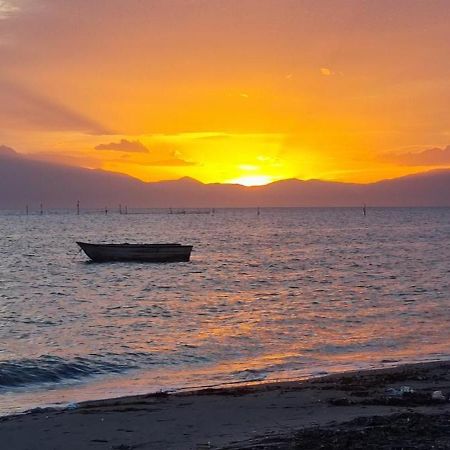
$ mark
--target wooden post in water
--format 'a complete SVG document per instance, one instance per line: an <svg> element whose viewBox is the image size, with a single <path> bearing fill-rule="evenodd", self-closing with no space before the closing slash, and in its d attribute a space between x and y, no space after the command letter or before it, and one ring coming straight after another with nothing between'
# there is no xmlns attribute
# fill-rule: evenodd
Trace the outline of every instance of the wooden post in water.
<svg viewBox="0 0 450 450"><path fill-rule="evenodd" d="M105 207L105 210L104 211L106 216L108 214L108 210L106 206Z"/></svg>
<svg viewBox="0 0 450 450"><path fill-rule="evenodd" d="M77 204L77 215L80 215L80 202L78 199Z"/></svg>
<svg viewBox="0 0 450 450"><path fill-rule="evenodd" d="M119 213L121 216L122 212L122 206L123 205L119 204Z"/></svg>
<svg viewBox="0 0 450 450"><path fill-rule="evenodd" d="M29 213L29 208L27 204L25 210L26 210L26 214L28 217Z"/></svg>
<svg viewBox="0 0 450 450"><path fill-rule="evenodd" d="M260 209L258 206L257 211L257 216L260 216Z"/></svg>
<svg viewBox="0 0 450 450"><path fill-rule="evenodd" d="M128 214L127 205L125 205L125 215L127 215Z"/></svg>
<svg viewBox="0 0 450 450"><path fill-rule="evenodd" d="M43 215L43 204L41 201L40 206L40 215Z"/></svg>
<svg viewBox="0 0 450 450"><path fill-rule="evenodd" d="M366 204L364 204L363 207L363 214L365 217L367 213L366 208Z"/></svg>

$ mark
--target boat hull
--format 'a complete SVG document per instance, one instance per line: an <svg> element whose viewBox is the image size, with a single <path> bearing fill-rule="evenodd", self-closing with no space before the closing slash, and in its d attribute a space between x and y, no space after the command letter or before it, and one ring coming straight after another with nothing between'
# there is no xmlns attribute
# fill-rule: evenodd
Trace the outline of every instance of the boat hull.
<svg viewBox="0 0 450 450"><path fill-rule="evenodd" d="M124 262L152 262L156 263L171 262L186 262L190 260L192 246L177 244L96 244L77 242L80 247L92 261L99 262L126 261Z"/></svg>

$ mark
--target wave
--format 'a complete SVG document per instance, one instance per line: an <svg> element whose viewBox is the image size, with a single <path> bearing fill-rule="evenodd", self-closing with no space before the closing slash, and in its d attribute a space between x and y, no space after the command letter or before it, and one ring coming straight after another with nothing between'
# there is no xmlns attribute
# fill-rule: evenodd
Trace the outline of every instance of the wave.
<svg viewBox="0 0 450 450"><path fill-rule="evenodd" d="M73 381L77 381L94 376L123 373L130 370L147 368L154 366L174 366L188 364L201 364L208 362L208 358L184 352L180 354L175 352L171 354L157 354L136 352L119 354L108 353L104 354L90 354L86 357L75 357L68 359L52 355L45 355L32 359L21 359L0 361L0 390L12 388L43 384L56 384Z"/></svg>
<svg viewBox="0 0 450 450"><path fill-rule="evenodd" d="M70 360L55 356L44 355L34 359L28 359L12 360L0 362L0 389L24 386L33 384L56 383L72 380L79 380L83 378L102 374L113 373L119 373L136 368L138 367L130 361L126 359L122 362L118 361L109 361L104 358L95 358L75 357Z"/></svg>

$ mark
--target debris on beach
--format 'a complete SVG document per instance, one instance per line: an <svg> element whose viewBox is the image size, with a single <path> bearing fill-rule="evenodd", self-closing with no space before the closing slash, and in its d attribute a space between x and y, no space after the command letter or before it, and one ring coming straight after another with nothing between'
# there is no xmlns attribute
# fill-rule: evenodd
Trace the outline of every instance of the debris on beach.
<svg viewBox="0 0 450 450"><path fill-rule="evenodd" d="M446 397L443 395L442 391L438 390L432 393L432 399L435 400L446 401Z"/></svg>
<svg viewBox="0 0 450 450"><path fill-rule="evenodd" d="M78 408L79 406L76 402L72 402L68 404L67 403L66 408L68 410L74 410Z"/></svg>
<svg viewBox="0 0 450 450"><path fill-rule="evenodd" d="M407 449L428 450L432 448L437 449L450 449L450 414L434 415L429 415L414 413L405 413L388 416L360 417L350 422L342 424L335 428L319 428L307 430L298 433L291 447L277 447L279 448L335 450L377 449L378 450Z"/></svg>
<svg viewBox="0 0 450 450"><path fill-rule="evenodd" d="M399 397L403 396L405 394L411 394L415 392L410 386L402 386L398 389L394 388L387 388L385 391L386 395L390 396Z"/></svg>

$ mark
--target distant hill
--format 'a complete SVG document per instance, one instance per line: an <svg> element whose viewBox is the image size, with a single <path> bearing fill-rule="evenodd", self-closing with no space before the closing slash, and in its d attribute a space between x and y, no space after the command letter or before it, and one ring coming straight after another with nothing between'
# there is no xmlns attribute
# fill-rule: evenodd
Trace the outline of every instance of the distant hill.
<svg viewBox="0 0 450 450"><path fill-rule="evenodd" d="M265 186L249 187L226 184L205 184L189 178L183 178L179 180L147 183L126 175L98 170L93 170L48 163L34 160L16 153L8 147L0 146L0 209L22 209L27 204L35 208L43 201L46 208L56 208L73 207L79 199L83 208L94 208L107 206L116 207L119 203L133 207L216 207L293 206L359 206L365 203L371 206L450 206L450 169L427 172L369 184L340 183L316 180L305 181L294 179L279 181Z"/></svg>

